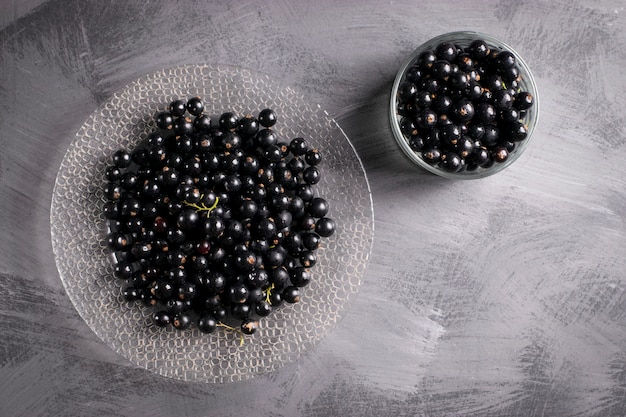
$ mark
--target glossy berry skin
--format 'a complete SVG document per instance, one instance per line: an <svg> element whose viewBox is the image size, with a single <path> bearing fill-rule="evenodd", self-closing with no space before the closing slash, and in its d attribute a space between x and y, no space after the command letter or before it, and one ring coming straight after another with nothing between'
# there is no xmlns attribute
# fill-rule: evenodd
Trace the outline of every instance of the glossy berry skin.
<svg viewBox="0 0 626 417"><path fill-rule="evenodd" d="M310 250L314 250L318 249L322 241L322 236L315 232L309 232L307 233L303 233L302 238L302 245L305 249Z"/></svg>
<svg viewBox="0 0 626 417"><path fill-rule="evenodd" d="M241 119L240 120L238 125L237 130L244 138L249 138L254 136L260 129L260 124L257 118L252 117L251 115L247 115L247 116Z"/></svg>
<svg viewBox="0 0 626 417"><path fill-rule="evenodd" d="M119 168L125 168L129 166L132 162L131 154L128 151L124 150L119 150L114 153L112 158L114 166L118 167Z"/></svg>
<svg viewBox="0 0 626 417"><path fill-rule="evenodd" d="M469 88L470 84L469 78L466 73L460 72L450 74L449 78L449 82L450 86L454 89L463 91Z"/></svg>
<svg viewBox="0 0 626 417"><path fill-rule="evenodd" d="M192 208L186 208L178 215L177 220L177 225L183 230L191 230L197 227L200 221L200 217L197 211Z"/></svg>
<svg viewBox="0 0 626 417"><path fill-rule="evenodd" d="M298 287L294 286L288 286L283 290L282 295L283 300L288 303L292 304L296 303L300 301L301 297L300 289Z"/></svg>
<svg viewBox="0 0 626 417"><path fill-rule="evenodd" d="M160 129L164 129L169 130L173 128L173 124L174 118L171 113L172 112L160 112L157 117L156 120L156 124Z"/></svg>
<svg viewBox="0 0 626 417"><path fill-rule="evenodd" d="M526 92L520 92L515 98L515 106L520 110L526 110L530 108L533 104L534 100L533 101L533 97L530 93Z"/></svg>
<svg viewBox="0 0 626 417"><path fill-rule="evenodd" d="M315 166L321 163L322 159L322 156L318 149L309 149L305 154L305 162L311 166Z"/></svg>
<svg viewBox="0 0 626 417"><path fill-rule="evenodd" d="M233 318L241 320L247 319L251 316L252 312L252 307L247 303L239 303L231 305L230 312Z"/></svg>
<svg viewBox="0 0 626 417"><path fill-rule="evenodd" d="M185 135L190 135L193 131L193 120L188 117L177 117L173 123L172 128L175 134L180 136Z"/></svg>
<svg viewBox="0 0 626 417"><path fill-rule="evenodd" d="M514 67L516 63L515 56L509 51L502 51L497 54L495 58L495 62L498 68L502 70L510 69Z"/></svg>
<svg viewBox="0 0 626 417"><path fill-rule="evenodd" d="M259 327L259 322L255 320L249 319L244 319L240 327L243 334L250 335L256 333Z"/></svg>
<svg viewBox="0 0 626 417"><path fill-rule="evenodd" d="M496 109L493 105L489 103L484 102L477 105L475 112L475 118L482 124L487 124L492 123L496 119L497 115Z"/></svg>
<svg viewBox="0 0 626 417"><path fill-rule="evenodd" d="M169 312L165 311L162 310L155 313L153 317L155 325L159 327L165 327L169 325L172 321L172 318Z"/></svg>
<svg viewBox="0 0 626 417"><path fill-rule="evenodd" d="M462 165L462 161L461 157L457 154L453 152L448 152L443 156L442 160L441 167L445 170L452 173L457 172L461 169Z"/></svg>
<svg viewBox="0 0 626 417"><path fill-rule="evenodd" d="M319 169L315 166L310 166L304 170L302 176L302 177L306 184L310 184L311 185L316 184L320 181L321 177L321 173Z"/></svg>
<svg viewBox="0 0 626 417"><path fill-rule="evenodd" d="M488 57L490 53L490 48L485 41L481 40L473 40L470 44L467 50L469 55L472 59L477 61L481 61Z"/></svg>
<svg viewBox="0 0 626 417"><path fill-rule="evenodd" d="M216 331L218 326L217 325L217 321L213 315L205 314L198 319L198 329L203 333L212 333Z"/></svg>
<svg viewBox="0 0 626 417"><path fill-rule="evenodd" d="M275 125L277 121L277 116L276 112L272 109L262 109L258 116L258 120L260 125L266 128L269 128Z"/></svg>
<svg viewBox="0 0 626 417"><path fill-rule="evenodd" d="M326 199L319 197L315 197L307 204L306 210L309 214L316 218L320 218L325 216L329 210L329 205Z"/></svg>
<svg viewBox="0 0 626 417"><path fill-rule="evenodd" d="M238 284L230 287L229 296L231 302L237 304L245 303L247 301L249 294L249 289L243 284Z"/></svg>
<svg viewBox="0 0 626 417"><path fill-rule="evenodd" d="M452 72L452 68L448 59L439 59L433 63L433 65L431 68L431 73L434 79L441 80L447 79Z"/></svg>
<svg viewBox="0 0 626 417"><path fill-rule="evenodd" d="M297 287L303 287L309 284L311 277L310 271L304 267L295 267L290 274L290 280L293 285Z"/></svg>
<svg viewBox="0 0 626 417"><path fill-rule="evenodd" d="M309 148L308 144L304 138L298 137L298 138L291 139L293 140L289 143L290 152L291 151L294 156L298 156L305 155Z"/></svg>
<svg viewBox="0 0 626 417"><path fill-rule="evenodd" d="M156 298L160 300L167 300L173 296L175 289L172 283L166 280L157 281L152 290Z"/></svg>
<svg viewBox="0 0 626 417"><path fill-rule="evenodd" d="M186 109L190 114L194 116L198 116L202 114L204 109L204 104L201 98L199 97L192 97L187 101L186 105Z"/></svg>
<svg viewBox="0 0 626 417"><path fill-rule="evenodd" d="M465 99L460 99L452 104L452 114L455 120L461 123L464 123L470 120L474 117L475 111L473 103L469 100Z"/></svg>
<svg viewBox="0 0 626 417"><path fill-rule="evenodd" d="M196 297L198 290L196 284L189 282L185 282L179 286L176 293L179 300L190 300Z"/></svg>
<svg viewBox="0 0 626 417"><path fill-rule="evenodd" d="M194 118L193 123L193 127L195 132L199 132L206 133L210 132L212 125L211 118L207 115L202 114ZM208 146L206 150L210 150L208 148Z"/></svg>
<svg viewBox="0 0 626 417"><path fill-rule="evenodd" d="M120 178L119 179L120 185L127 191L131 191L137 189L137 188L139 184L139 178L134 173L130 172L125 172L127 173L122 174Z"/></svg>
<svg viewBox="0 0 626 417"><path fill-rule="evenodd" d="M432 165L436 165L437 164L441 161L442 155L440 150L436 148L430 148L422 151L422 157L424 161Z"/></svg>
<svg viewBox="0 0 626 417"><path fill-rule="evenodd" d="M431 108L432 108L439 113L442 114L448 113L449 111L452 106L452 99L444 94L445 95L441 95L441 94L436 97L434 102L431 104Z"/></svg>
<svg viewBox="0 0 626 417"><path fill-rule="evenodd" d="M276 134L273 130L265 128L258 131L257 136L256 134L255 140L258 145L259 146L264 149L268 148L277 144L278 138Z"/></svg>
<svg viewBox="0 0 626 417"><path fill-rule="evenodd" d="M326 238L331 236L335 233L336 227L336 223L332 218L324 217L319 219L316 223L315 228L315 232L322 237Z"/></svg>
<svg viewBox="0 0 626 417"><path fill-rule="evenodd" d="M470 161L478 166L482 166L490 162L491 158L489 153L486 148L482 147L478 148L475 148L471 155L470 160Z"/></svg>
<svg viewBox="0 0 626 417"><path fill-rule="evenodd" d="M513 104L513 96L506 90L498 90L493 93L493 100L495 107L499 110L506 109L510 109Z"/></svg>
<svg viewBox="0 0 626 417"><path fill-rule="evenodd" d="M125 301L135 301L139 299L139 292L136 287L129 286L123 289L122 295Z"/></svg>
<svg viewBox="0 0 626 417"><path fill-rule="evenodd" d="M434 63L437 59L437 57L434 52L430 51L425 51L421 53L420 54L417 61L420 67L426 69L430 69Z"/></svg>
<svg viewBox="0 0 626 417"><path fill-rule="evenodd" d="M172 116L176 118L184 115L187 109L185 100L178 99L173 101L172 101L169 106L169 110Z"/></svg>
<svg viewBox="0 0 626 417"><path fill-rule="evenodd" d="M178 330L183 330L187 329L191 326L192 322L191 317L190 315L184 312L180 312L182 313L175 314L172 320L172 325Z"/></svg>
<svg viewBox="0 0 626 417"><path fill-rule="evenodd" d="M491 147L497 144L500 138L500 131L497 126L492 124L484 125L484 134L482 138L482 141L486 146Z"/></svg>
<svg viewBox="0 0 626 417"><path fill-rule="evenodd" d="M495 162L503 163L508 157L509 155L509 151L505 148L507 147L497 147L492 151L492 155Z"/></svg>
<svg viewBox="0 0 626 417"><path fill-rule="evenodd" d="M461 139L462 135L462 130L459 125L453 124L444 126L440 131L439 138L441 142L447 145L453 145L457 143Z"/></svg>
<svg viewBox="0 0 626 417"><path fill-rule="evenodd" d="M272 310L272 306L269 302L263 301L261 301L256 304L255 305L254 311L257 316L262 317L266 317L270 315L273 309Z"/></svg>
<svg viewBox="0 0 626 417"><path fill-rule="evenodd" d="M435 55L438 59L443 60L449 61L450 62L456 58L458 51L456 47L453 43L449 42L443 42L437 46L435 50Z"/></svg>
<svg viewBox="0 0 626 417"><path fill-rule="evenodd" d="M238 122L238 120L235 114L231 112L225 112L220 115L219 120L219 126L222 130L227 131L231 130L236 129Z"/></svg>

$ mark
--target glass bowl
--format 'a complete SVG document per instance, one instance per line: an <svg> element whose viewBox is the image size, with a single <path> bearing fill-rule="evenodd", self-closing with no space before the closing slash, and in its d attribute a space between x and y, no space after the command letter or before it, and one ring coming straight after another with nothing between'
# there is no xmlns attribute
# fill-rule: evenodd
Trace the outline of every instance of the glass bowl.
<svg viewBox="0 0 626 417"><path fill-rule="evenodd" d="M66 153L57 175L50 212L52 244L59 274L68 296L81 316L96 335L115 351L138 366L160 375L180 380L211 383L225 383L243 380L278 369L315 345L332 330L359 289L369 256L373 238L373 210L369 186L360 160L343 130L322 108L309 102L298 92L266 76L244 68L208 64L173 67L142 76L115 93L84 122ZM303 289L302 302L282 306L263 322L258 331L240 344L237 333L220 328L215 333L203 334L195 327L181 331L159 328L153 324L152 310L140 303L125 301L122 296L122 283L113 276L113 261L106 243L107 229L103 211L104 201L105 169L111 162L111 155L119 148L131 149L150 132L154 131L154 116L173 98L200 96L205 100L205 114L218 115L229 109L238 115L255 114L262 108L273 107L280 118L275 130L283 138L303 137L323 154L322 178L317 185L318 194L327 197L338 230L319 249L318 262L313 270L311 283Z"/></svg>
<svg viewBox="0 0 626 417"><path fill-rule="evenodd" d="M519 54L512 47L490 35L471 31L448 32L431 39L420 46L413 52L399 70L393 84L390 103L390 120L393 134L399 146L410 160L418 166L439 176L451 179L476 179L492 175L503 170L520 157L529 144L537 123L539 112L539 103L536 83L529 67ZM474 40L484 40L492 51L510 51L514 56L519 75L515 92L529 92L534 100L532 106L519 114L519 119L526 128L527 134L523 140L510 140L500 139L498 144L507 147L508 158L501 162L495 162L481 166L467 162L456 172L452 172L443 168L440 162L427 162L423 154L426 148L421 148L421 139L416 142L412 137L404 134L401 126L403 122L402 103L399 97L400 89L405 87L408 72L413 70L418 61L421 54L426 51L435 51L436 47L444 42L449 42L460 48L467 48ZM440 131L443 126L440 119L441 114L437 114L438 121L436 127ZM477 119L472 119L468 122L456 122L460 126L464 124L469 125ZM441 89L430 94L435 100L437 93L441 94ZM429 129L421 129L421 133ZM464 132L463 137L469 136ZM429 143L427 138L424 142ZM497 121L493 123L504 123Z"/></svg>

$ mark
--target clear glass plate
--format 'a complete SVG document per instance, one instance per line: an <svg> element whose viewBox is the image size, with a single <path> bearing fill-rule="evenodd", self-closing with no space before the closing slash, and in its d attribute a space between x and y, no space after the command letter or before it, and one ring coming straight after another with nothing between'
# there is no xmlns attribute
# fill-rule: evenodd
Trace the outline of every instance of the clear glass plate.
<svg viewBox="0 0 626 417"><path fill-rule="evenodd" d="M189 65L164 70L141 77L116 93L88 118L77 133L63 160L56 179L51 208L51 230L53 250L60 277L71 301L91 329L110 347L135 364L158 374L182 380L221 383L242 380L278 369L312 347L331 330L359 288L369 258L373 237L373 211L369 187L361 162L341 128L319 106L310 104L293 89L284 87L268 77L243 68L218 65ZM151 311L139 303L123 301L120 282L113 277L113 263L106 245L106 224L102 211L105 200L103 196L104 172L113 152L121 147L131 148L154 129L154 114L175 98L186 98L197 95L204 98L206 113L216 116L229 109L239 115L254 114L269 106L277 111L280 120L275 129L285 140L300 136L321 151L324 158L322 168L323 177L316 189L331 203L329 215L337 222L337 231L319 251L318 263L313 269L313 281L304 289L301 303L286 305L261 322L261 329L240 345L237 333L221 329L209 336L194 329L182 331L158 328L152 324Z"/></svg>

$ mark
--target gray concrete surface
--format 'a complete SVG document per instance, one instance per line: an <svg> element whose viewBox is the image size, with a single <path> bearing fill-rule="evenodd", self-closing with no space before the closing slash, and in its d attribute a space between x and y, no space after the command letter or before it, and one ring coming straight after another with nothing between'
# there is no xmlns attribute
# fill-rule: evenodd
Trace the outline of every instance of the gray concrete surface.
<svg viewBox="0 0 626 417"><path fill-rule="evenodd" d="M626 9L623 1L372 1L178 2L49 0L26 14L18 2L5 2L0 39L0 402L0 416L621 416L626 414L626 166L624 162L626 131ZM178 382L139 369L101 342L78 315L63 290L50 244L49 208L56 172L76 131L97 106L130 81L152 71L179 64L204 62L238 65L266 73L301 91L338 121L362 158L372 189L375 217L375 237L371 259L359 295L336 329L300 359L271 374L240 383L218 385ZM506 40L523 55L536 76L542 102L539 124L531 148L511 167L494 177L468 182L442 180L411 166L393 140L385 109L396 70L415 46L440 33L464 29L486 32Z"/></svg>

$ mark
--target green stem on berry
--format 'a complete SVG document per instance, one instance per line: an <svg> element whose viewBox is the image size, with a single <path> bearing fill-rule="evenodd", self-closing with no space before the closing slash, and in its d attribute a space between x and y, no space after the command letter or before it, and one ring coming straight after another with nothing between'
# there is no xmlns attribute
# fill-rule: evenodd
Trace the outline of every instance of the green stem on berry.
<svg viewBox="0 0 626 417"><path fill-rule="evenodd" d="M271 296L272 290L276 289L275 288L275 285L272 283L270 287L267 289L266 294L265 301L269 304L271 305Z"/></svg>
<svg viewBox="0 0 626 417"><path fill-rule="evenodd" d="M239 334L240 340L239 346L243 346L244 342L244 335L242 331L241 330L223 323L222 322L218 322L217 325L218 327L222 327L228 330L234 331Z"/></svg>
<svg viewBox="0 0 626 417"><path fill-rule="evenodd" d="M199 204L195 203L190 203L186 201L183 201L184 204L193 208L197 211L205 211L209 212L206 214L210 214L210 212L216 208L219 202L219 197L218 199L217 197L215 202L211 207L207 207L204 203Z"/></svg>

